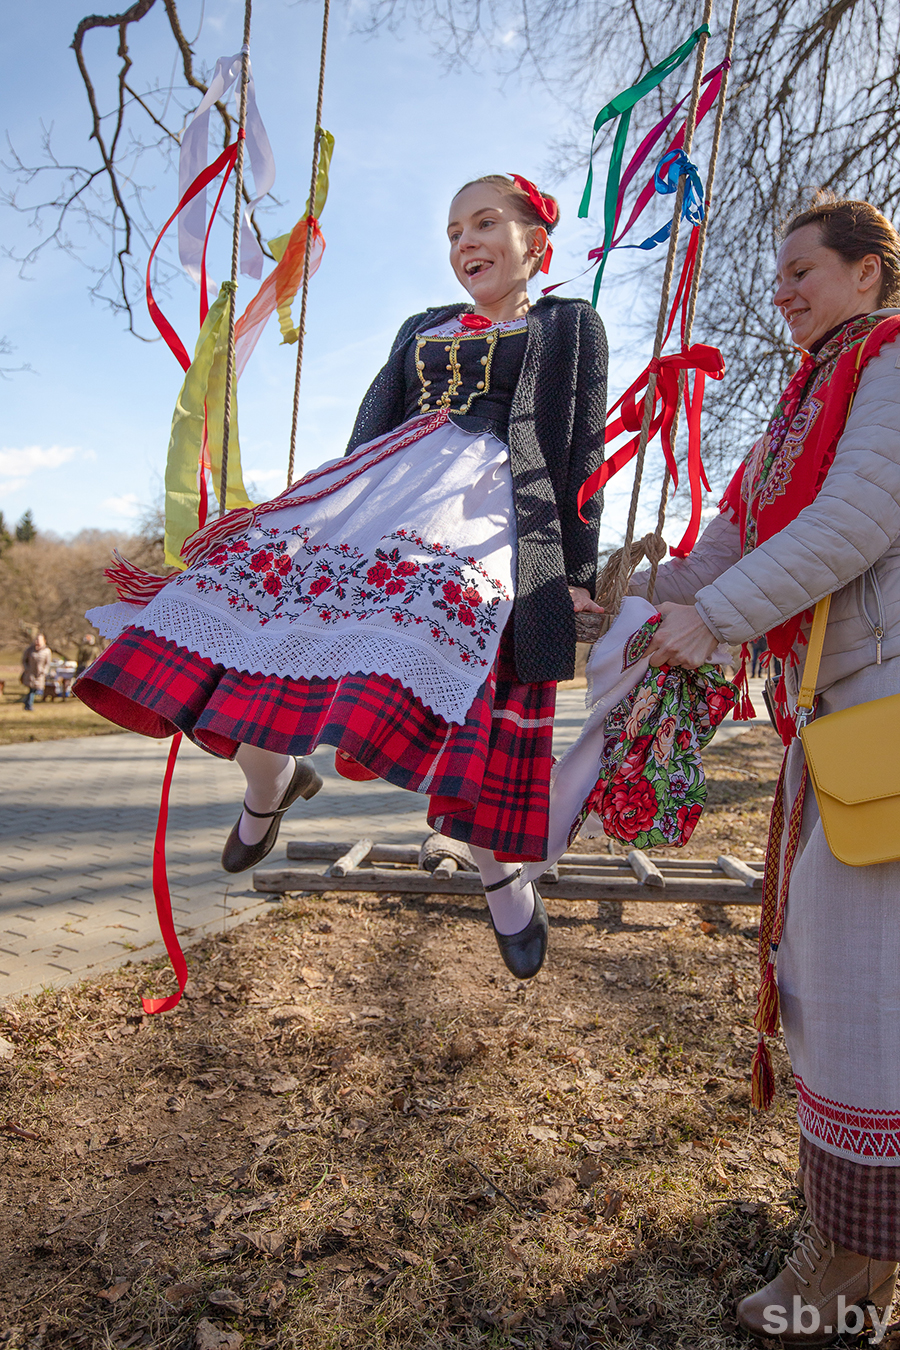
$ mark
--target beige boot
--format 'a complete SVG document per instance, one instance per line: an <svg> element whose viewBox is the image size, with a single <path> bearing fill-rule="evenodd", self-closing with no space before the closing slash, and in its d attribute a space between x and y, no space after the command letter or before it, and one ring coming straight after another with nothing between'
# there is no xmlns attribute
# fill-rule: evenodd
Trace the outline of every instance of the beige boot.
<svg viewBox="0 0 900 1350"><path fill-rule="evenodd" d="M815 1348L829 1345L842 1333L860 1332L863 1328L862 1304L872 1303L881 1323L886 1324L898 1271L898 1264L878 1261L857 1254L823 1236L807 1216L797 1235L793 1251L779 1275L762 1289L742 1300L737 1309L738 1320L743 1328L757 1337L780 1340L783 1345Z"/></svg>

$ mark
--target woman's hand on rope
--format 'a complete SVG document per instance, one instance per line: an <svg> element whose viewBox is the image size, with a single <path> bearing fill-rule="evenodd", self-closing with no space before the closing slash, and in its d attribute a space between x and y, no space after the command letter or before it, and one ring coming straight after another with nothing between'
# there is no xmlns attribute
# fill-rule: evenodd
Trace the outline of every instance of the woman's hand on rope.
<svg viewBox="0 0 900 1350"><path fill-rule="evenodd" d="M708 627L693 605L683 605L666 602L659 606L663 621L656 630L648 651L650 666L670 665L694 670L708 661L719 644L719 640Z"/></svg>
<svg viewBox="0 0 900 1350"><path fill-rule="evenodd" d="M587 589L569 585L568 590L573 602L575 613L583 612L604 613L603 608L594 601Z"/></svg>

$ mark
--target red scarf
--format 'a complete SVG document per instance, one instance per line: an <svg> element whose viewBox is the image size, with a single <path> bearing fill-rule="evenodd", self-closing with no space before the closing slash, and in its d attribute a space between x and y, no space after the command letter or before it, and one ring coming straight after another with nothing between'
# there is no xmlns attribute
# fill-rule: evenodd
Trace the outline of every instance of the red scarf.
<svg viewBox="0 0 900 1350"><path fill-rule="evenodd" d="M900 316L879 319L874 316L863 316L847 323L815 353L806 356L785 390L762 439L756 443L732 479L719 506L721 511L730 513L739 525L743 555L783 530L818 496L832 462L864 367L885 343L893 341L900 331ZM809 610L784 621L766 634L769 651L783 661L788 660Z"/></svg>

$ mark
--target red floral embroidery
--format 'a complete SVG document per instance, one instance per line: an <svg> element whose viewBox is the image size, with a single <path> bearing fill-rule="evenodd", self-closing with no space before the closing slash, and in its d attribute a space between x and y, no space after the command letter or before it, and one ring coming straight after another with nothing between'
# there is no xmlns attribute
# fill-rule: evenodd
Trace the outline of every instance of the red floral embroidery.
<svg viewBox="0 0 900 1350"><path fill-rule="evenodd" d="M500 603L512 599L501 581L491 578L475 558L460 556L448 545L430 544L411 531L399 530L384 539L373 556L346 543L312 544L303 525L287 531L259 529L266 542L252 544L245 538L218 549L203 564L186 572L181 583L226 592L228 606L251 613L262 627L273 619L299 614L327 625L354 618L363 622L381 616L401 628L426 624L434 643L457 651L462 663L487 668L490 664L488 644L496 637L502 622ZM322 604L326 592L347 606ZM401 557L401 548L416 550L418 558Z"/></svg>
<svg viewBox="0 0 900 1350"><path fill-rule="evenodd" d="M383 585L392 577L392 569L385 563L380 561L367 571L367 579L370 585L379 586Z"/></svg>

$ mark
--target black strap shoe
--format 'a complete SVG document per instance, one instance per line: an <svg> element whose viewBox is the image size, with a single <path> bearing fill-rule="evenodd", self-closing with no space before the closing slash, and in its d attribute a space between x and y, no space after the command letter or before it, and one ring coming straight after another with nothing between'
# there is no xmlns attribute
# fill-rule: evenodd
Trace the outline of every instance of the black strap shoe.
<svg viewBox="0 0 900 1350"><path fill-rule="evenodd" d="M295 757L295 769L291 780L277 808L269 812L257 812L244 805L243 810L256 819L272 818L272 823L263 838L256 844L246 844L240 839L239 832L240 817L232 829L223 849L221 861L224 870L233 874L252 868L269 853L276 843L282 817L292 804L301 796L307 800L313 797L322 786L322 780L308 760L302 757Z"/></svg>
<svg viewBox="0 0 900 1350"><path fill-rule="evenodd" d="M527 926L518 933L508 935L499 933L491 918L495 936L503 961L512 974L521 980L530 979L536 975L544 963L548 945L549 925L546 909L536 886L532 883L534 902L534 912ZM521 873L521 868L510 877L485 887L485 894L511 884Z"/></svg>

